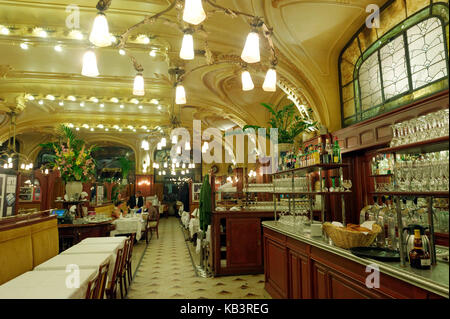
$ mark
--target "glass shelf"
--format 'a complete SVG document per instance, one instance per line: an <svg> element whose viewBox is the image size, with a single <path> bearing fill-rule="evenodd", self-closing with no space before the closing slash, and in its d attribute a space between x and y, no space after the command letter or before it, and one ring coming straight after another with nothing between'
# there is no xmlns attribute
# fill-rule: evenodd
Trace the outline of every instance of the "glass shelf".
<svg viewBox="0 0 450 319"><path fill-rule="evenodd" d="M317 169L327 170L336 169L340 168L347 167L351 164L347 163L342 163L340 164L318 164L310 166L292 169L278 172L271 174L274 175L281 175L288 174L296 172L303 172L305 171L309 173L309 172L313 172L319 170Z"/></svg>
<svg viewBox="0 0 450 319"><path fill-rule="evenodd" d="M402 154L415 154L437 152L447 150L449 149L449 136L441 137L429 140L408 144L392 147L380 149L376 153L383 154L393 153Z"/></svg>

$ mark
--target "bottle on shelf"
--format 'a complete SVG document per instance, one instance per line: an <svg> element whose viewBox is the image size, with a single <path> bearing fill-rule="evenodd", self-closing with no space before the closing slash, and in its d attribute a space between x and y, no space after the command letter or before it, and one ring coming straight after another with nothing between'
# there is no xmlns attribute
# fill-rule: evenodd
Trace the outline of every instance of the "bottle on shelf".
<svg viewBox="0 0 450 319"><path fill-rule="evenodd" d="M330 143L329 139L326 139L326 145L325 149L326 153L325 159L326 157L326 164L331 164L332 162L332 157L333 149L331 144Z"/></svg>
<svg viewBox="0 0 450 319"><path fill-rule="evenodd" d="M337 164L341 163L341 151L340 147L338 143L338 140L336 139L332 150L333 162L333 164Z"/></svg>
<svg viewBox="0 0 450 319"><path fill-rule="evenodd" d="M423 249L422 239L421 238L420 229L414 229L414 248L409 252L409 256L410 266L414 268L421 269L430 269L431 265L431 261L429 253Z"/></svg>

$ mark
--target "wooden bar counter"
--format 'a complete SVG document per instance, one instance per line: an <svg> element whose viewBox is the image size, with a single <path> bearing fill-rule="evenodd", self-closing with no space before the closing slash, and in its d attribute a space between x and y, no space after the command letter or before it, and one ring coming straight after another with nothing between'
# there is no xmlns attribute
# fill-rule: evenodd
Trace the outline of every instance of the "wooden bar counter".
<svg viewBox="0 0 450 319"><path fill-rule="evenodd" d="M330 244L320 237L311 238L309 233L301 233L288 226L275 221L266 221L262 223L264 235L264 249L265 289L274 298L314 299L422 299L449 298L449 263L439 262L429 270L419 270L408 267L402 268L399 262L382 262L366 258L361 258L354 255L348 250L340 248ZM374 272L370 270L366 271L368 265L375 265L379 267L380 274L379 281L379 288L367 288L366 283L366 278Z"/></svg>
<svg viewBox="0 0 450 319"><path fill-rule="evenodd" d="M212 215L212 229L211 233L212 241L212 259L214 275L228 275L255 274L264 272L263 261L262 231L261 222L265 220L274 220L274 215L273 211L252 211L214 211Z"/></svg>

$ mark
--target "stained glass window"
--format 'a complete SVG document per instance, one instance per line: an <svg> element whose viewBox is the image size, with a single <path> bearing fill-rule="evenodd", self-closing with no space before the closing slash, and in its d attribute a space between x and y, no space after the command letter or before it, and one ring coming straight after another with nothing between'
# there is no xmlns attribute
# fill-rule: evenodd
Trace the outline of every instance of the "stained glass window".
<svg viewBox="0 0 450 319"><path fill-rule="evenodd" d="M408 74L407 69L405 48L403 36L399 36L380 49L380 57L382 70L384 94L386 100L390 99L409 90Z"/></svg>
<svg viewBox="0 0 450 319"><path fill-rule="evenodd" d="M341 74L341 105L343 118L342 123L346 126L384 113L421 98L448 88L449 84L448 47L447 49L448 35L445 31L448 27L449 20L448 6L441 3L433 3L430 7L422 9L409 17L402 23L387 31L369 46L365 46L366 51L361 54L355 65L354 79L353 84L344 81ZM350 103L351 96L348 86L353 85L354 103ZM342 56L351 48L347 45L340 57L341 66L343 62ZM359 40L368 38L356 33L355 38Z"/></svg>
<svg viewBox="0 0 450 319"><path fill-rule="evenodd" d="M407 33L409 49L409 56L411 67L413 89L417 89L447 76L447 66L445 54L444 37L440 20L434 17L419 23L408 30Z"/></svg>
<svg viewBox="0 0 450 319"><path fill-rule="evenodd" d="M378 59L378 52L375 52L362 64L359 73L359 77L361 92L361 105L363 109L366 109L379 104L382 103L381 82L380 72L379 68Z"/></svg>

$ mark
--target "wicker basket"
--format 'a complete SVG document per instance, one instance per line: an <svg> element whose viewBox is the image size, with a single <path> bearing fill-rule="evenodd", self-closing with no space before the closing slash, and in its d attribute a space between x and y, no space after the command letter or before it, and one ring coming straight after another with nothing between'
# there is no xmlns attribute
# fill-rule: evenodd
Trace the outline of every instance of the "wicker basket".
<svg viewBox="0 0 450 319"><path fill-rule="evenodd" d="M347 228L335 226L327 222L323 224L323 228L325 232L331 239L336 246L347 249L355 247L366 247L371 245L377 236L381 232L381 228L378 224L373 224L372 229L369 233L365 234L359 231L350 230Z"/></svg>

